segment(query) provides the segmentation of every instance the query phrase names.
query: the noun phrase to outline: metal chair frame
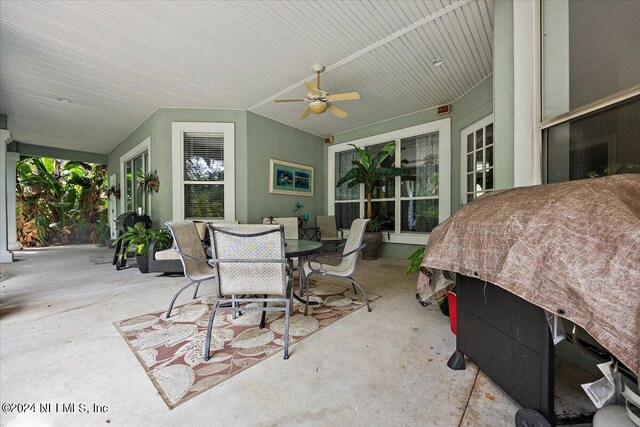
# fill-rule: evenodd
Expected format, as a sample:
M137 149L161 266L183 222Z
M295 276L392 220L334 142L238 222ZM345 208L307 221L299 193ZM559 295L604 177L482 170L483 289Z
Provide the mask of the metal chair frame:
M211 238L211 247L212 257L209 261L213 266L216 272L215 277L217 298L209 318L204 349L204 360L208 361L210 357L210 347L213 323L221 302L231 302L231 309L234 314L241 311L262 311L262 317L260 328L264 327L266 312L284 311L285 315L284 346L284 359L289 359L289 324L292 293L292 276L288 262L285 256L284 226L280 224L280 228L254 233L237 233L210 225L208 227ZM252 298L238 297L235 293L230 296L222 295L219 266L225 263L258 263L263 264L268 263L279 264L283 265L283 277L286 282L285 296L269 298L267 294L262 298L256 297ZM216 232L242 238L249 238L261 236L273 233L280 233L281 259L217 259L216 244ZM240 302L253 303L263 303L262 307L240 307ZM285 307L277 306L268 306L269 303L284 303Z
M310 293L308 287L308 281L310 277L314 276L333 277L350 281L354 289L354 293L357 294L356 287L362 292L364 300L367 306L368 312L372 311L366 291L362 287L351 275L346 276L329 273L322 271L323 263L316 260L318 255L314 255L308 262L308 265L311 270L304 278L306 293L305 309L304 314L306 317L309 303L309 297ZM362 244L361 246L345 254L339 255L322 255L322 258L341 259L361 251L367 244ZM312 262L320 265L318 268L314 268L311 264Z
M196 287L194 292L193 299L196 299L199 288L202 281L214 279L215 277L215 268L209 264L209 258L196 258L184 253L180 250L180 245L176 236L171 222L166 222L165 224L169 229L175 242L174 250L180 255L184 273L189 282L178 291L171 300L169 307L167 311L166 318L170 317L175 302L180 294L191 285L196 284ZM208 264L212 272L211 276L208 276L196 279L192 278L189 273L189 270L186 265L185 258L197 262L204 262Z

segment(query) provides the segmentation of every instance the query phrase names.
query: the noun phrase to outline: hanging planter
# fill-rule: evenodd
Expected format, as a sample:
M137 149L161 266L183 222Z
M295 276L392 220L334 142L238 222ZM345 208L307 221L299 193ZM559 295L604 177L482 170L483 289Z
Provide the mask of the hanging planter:
M159 178L156 170L146 173L141 174L138 179L138 185L139 189L145 192L149 192L149 193L153 192L157 193L159 190Z
M106 189L107 198L108 196L109 198L112 194L116 199L120 199L121 195L121 191L119 186L112 186Z

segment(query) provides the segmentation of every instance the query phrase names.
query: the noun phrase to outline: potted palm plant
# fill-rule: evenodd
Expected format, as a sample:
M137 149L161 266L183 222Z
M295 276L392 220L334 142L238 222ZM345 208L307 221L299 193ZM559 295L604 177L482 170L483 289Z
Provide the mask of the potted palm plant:
M170 247L172 240L171 236L167 229L147 229L143 222L138 222L132 227L130 227L117 239L128 245L128 250L135 253L137 264L141 273L148 273L149 263L149 257L154 255L149 253L149 249L151 242L156 241L155 249L162 250ZM128 255L122 254L125 258Z
M367 201L366 218L371 219L364 237L365 248L366 252L363 249L363 259L376 259L382 242L382 226L388 222L374 217L372 202L372 195L374 188L379 181L389 177L402 176L408 174L409 170L402 167L386 167L382 165L385 160L390 157L395 150L395 142L389 142L374 157L370 147L360 148L352 144L356 151L358 159L352 161L353 167L337 182L336 186L339 187L345 183L350 188L363 183L365 196Z

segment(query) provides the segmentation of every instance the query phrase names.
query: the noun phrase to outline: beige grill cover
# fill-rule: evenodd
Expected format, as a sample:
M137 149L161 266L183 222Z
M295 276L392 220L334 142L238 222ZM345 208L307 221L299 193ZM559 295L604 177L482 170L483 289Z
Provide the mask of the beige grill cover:
M437 270L450 271L485 280L553 313L565 313L561 316L579 325L640 377L640 174L630 174L513 189L478 199L465 206L435 229L429 237L417 284L417 297L421 302L432 301L452 284Z

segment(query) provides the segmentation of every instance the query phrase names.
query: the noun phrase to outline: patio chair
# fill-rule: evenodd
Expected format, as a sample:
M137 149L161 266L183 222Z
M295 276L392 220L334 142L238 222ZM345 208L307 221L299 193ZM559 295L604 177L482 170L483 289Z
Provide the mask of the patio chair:
M336 245L336 249L342 244L343 240L343 234L342 230L338 230L336 224L336 217L332 215L333 216L316 216L316 224L319 229L320 241L324 244L331 243Z
M316 276L320 276L340 278L350 281L355 291L356 286L362 292L364 300L367 305L368 311L372 310L366 293L362 287L354 280L352 276L355 270L358 254L365 245L362 242L366 228L369 219L357 219L353 221L350 229L350 233L344 247L342 255L334 256L323 255L322 258L327 258L342 259L338 265L324 264L318 260L315 256L304 265L304 289L306 289L305 316L307 314L309 299L309 293L308 282L311 277Z
M284 226L285 234L285 239L299 239L298 230L298 217L264 217L263 220L263 224L281 224Z
M172 221L165 223L172 235L174 240L174 249L180 256L183 267L184 275L190 281L176 293L169 306L166 317L169 318L174 304L178 296L188 287L195 284L196 288L193 297L195 300L201 281L213 279L215 276L215 270L213 266L209 264L196 224L191 221Z
M204 359L209 361L212 328L216 312L222 302L231 302L231 311L263 311L260 327L264 325L265 314L269 311L284 311L284 359L288 359L289 333L289 321L292 291L292 280L285 254L284 225L238 225L223 227L209 226L211 241L212 263L216 271L215 280L217 298L215 302L209 319L204 351ZM240 308L242 302L250 303ZM255 295L265 295L259 298Z

